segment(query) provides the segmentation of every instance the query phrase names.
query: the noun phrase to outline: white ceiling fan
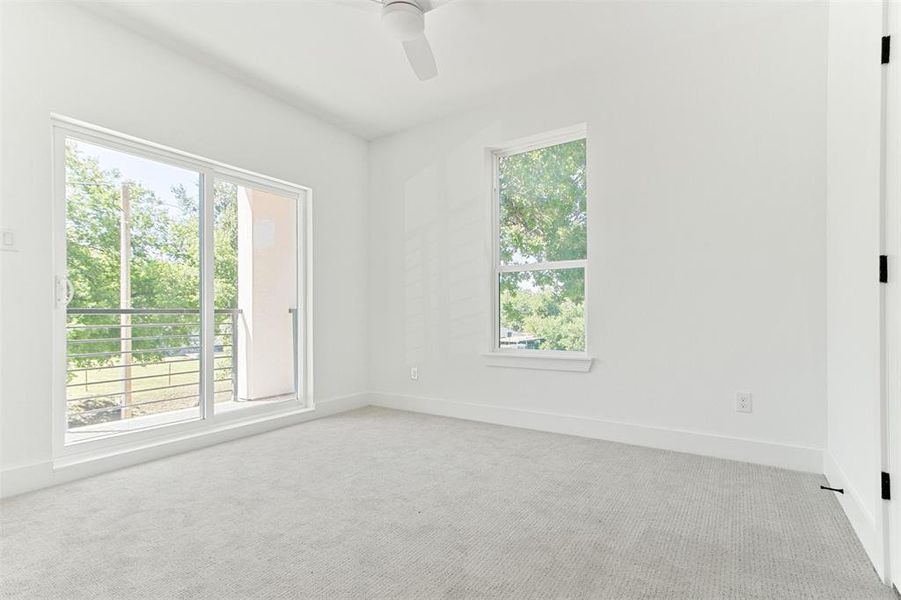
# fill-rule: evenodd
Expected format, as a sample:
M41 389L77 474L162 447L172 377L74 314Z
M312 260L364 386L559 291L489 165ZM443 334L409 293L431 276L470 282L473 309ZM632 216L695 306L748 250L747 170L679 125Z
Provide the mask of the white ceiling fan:
M438 73L434 56L430 45L425 35L425 14L450 0L372 0L382 6L381 11L381 21L389 33L401 42L413 71L419 79L424 81L436 77Z

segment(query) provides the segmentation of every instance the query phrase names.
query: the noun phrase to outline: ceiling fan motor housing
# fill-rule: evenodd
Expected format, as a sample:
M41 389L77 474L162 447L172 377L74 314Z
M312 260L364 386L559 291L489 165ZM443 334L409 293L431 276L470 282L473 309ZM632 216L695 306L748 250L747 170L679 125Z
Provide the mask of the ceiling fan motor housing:
M400 41L411 41L423 35L424 31L424 13L422 9L414 0L388 0L383 7L381 21L392 35Z

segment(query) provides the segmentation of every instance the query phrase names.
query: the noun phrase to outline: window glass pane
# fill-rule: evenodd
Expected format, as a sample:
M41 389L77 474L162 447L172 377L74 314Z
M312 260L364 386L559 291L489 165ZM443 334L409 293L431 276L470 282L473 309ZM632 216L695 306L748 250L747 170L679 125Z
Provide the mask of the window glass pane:
M585 351L585 330L584 321L585 273L584 268L501 273L499 277L500 298L499 305L500 313L498 339L500 349L528 349L570 351Z
M283 401L296 398L299 376L296 368L298 356L298 265L299 241L297 227L299 204L297 199L217 179L214 183L215 195L214 213L215 245L214 301L216 312L215 385L215 411L219 413Z
M66 200L67 272L73 295L67 309L67 443L136 429L199 418L200 346L199 173L74 139L66 139Z
M499 233L500 260L502 264L521 264L586 258L586 143L584 139L499 158L498 163L498 181L500 208Z

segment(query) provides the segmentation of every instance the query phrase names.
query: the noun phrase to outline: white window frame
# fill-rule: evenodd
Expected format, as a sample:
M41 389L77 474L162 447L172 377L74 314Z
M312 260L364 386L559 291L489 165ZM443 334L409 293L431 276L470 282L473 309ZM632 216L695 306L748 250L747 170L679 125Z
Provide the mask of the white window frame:
M312 291L309 282L312 260L312 190L307 187L256 173L67 117L53 114L51 118L52 168L52 206L53 226L52 245L54 282L52 365L52 388L53 448L54 466L60 466L201 435L212 434L274 418L315 411L312 390ZM65 157L65 142L67 137L200 173L201 337L203 349L212 348L213 320L209 318L213 310L213 203L205 199L212 198L214 181L219 179L292 198L298 202L296 231L298 235L297 292L299 318L297 364L298 382L297 397L280 402L218 413L214 410L212 353L203 353L200 369L200 409L197 417L189 420L114 433L106 436L66 443L67 423L66 388L67 355L66 340L67 309L65 295L67 263Z
M585 124L574 126L520 139L491 147L487 149L490 176L491 234L492 245L490 345L488 351L483 353L486 365L490 366L585 372L590 370L593 360L589 353L589 301L589 250L586 246L586 257L582 259L511 265L502 264L500 258L500 219L499 162L501 158L579 140L586 140L586 172L589 154L587 128ZM500 324L500 277L503 273L566 269L569 268L583 268L585 277L584 323L585 351L570 351L515 349L501 347L499 338Z

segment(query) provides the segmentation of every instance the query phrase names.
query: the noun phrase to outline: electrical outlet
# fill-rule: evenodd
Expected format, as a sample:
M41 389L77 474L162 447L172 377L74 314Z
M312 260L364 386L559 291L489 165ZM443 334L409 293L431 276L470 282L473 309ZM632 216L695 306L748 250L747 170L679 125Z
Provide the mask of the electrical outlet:
M411 367L410 372L410 376L411 380L418 380L418 367Z
M735 408L736 412L752 413L752 396L751 392L736 392L736 404Z

